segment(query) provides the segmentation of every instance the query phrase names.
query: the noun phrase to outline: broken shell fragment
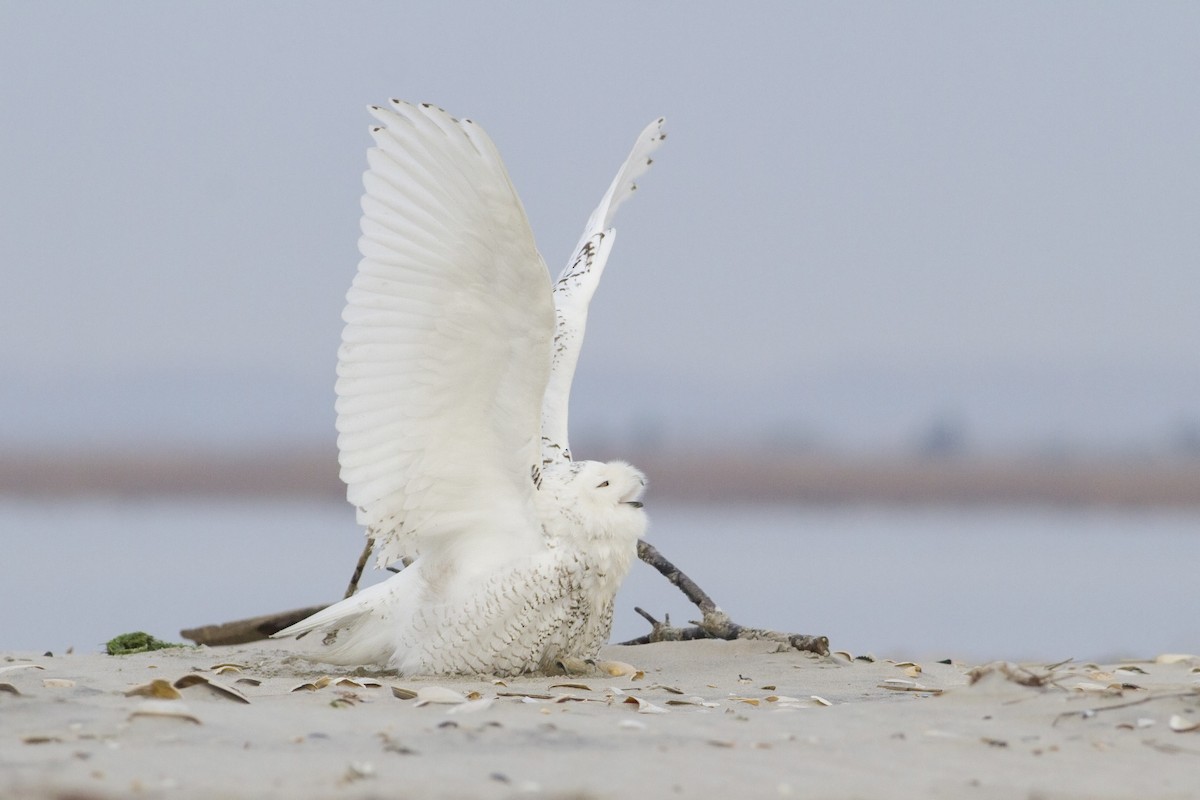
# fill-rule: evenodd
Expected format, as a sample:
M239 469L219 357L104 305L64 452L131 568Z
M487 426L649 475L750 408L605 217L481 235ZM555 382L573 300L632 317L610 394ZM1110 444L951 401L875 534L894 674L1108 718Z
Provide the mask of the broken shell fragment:
M73 687L77 684L74 680L58 678L49 678L47 679L43 679L42 683L45 688L69 688Z
M461 693L441 686L426 686L419 689L416 694L416 706L420 707L429 704L459 704L468 702L468 698Z
M244 665L233 663L222 663L213 666L209 669L218 674L223 674L231 672L241 672L248 667Z
M329 676L323 676L313 681L300 684L290 690L291 692L302 691L317 691L330 685L333 679Z
M18 664L0 667L0 674L25 669L35 669L44 670L45 667L35 664Z
M20 692L13 684L7 683L0 683L0 692L7 693L17 696L21 696Z
M640 679L636 675L641 671L629 664L624 662L612 660L596 661L595 666L602 672L613 677L617 677L627 675L633 676L634 680Z
M198 686L223 699L249 704L250 700L239 691L231 687L216 683L201 675L194 673L182 677L173 683L176 689L183 689Z
M650 714L658 714L669 713L667 709L656 705L639 697L630 695L622 702L626 704L637 704L637 713Z
M454 705L445 712L448 714L465 714L476 713L484 711L491 707L495 703L495 698L481 698L473 700L469 700L463 703Z
M1191 732L1200 730L1200 720L1190 719L1178 714L1173 714L1170 718L1168 724L1171 730L1178 733Z
M148 683L135 687L125 692L125 696L138 696L168 700L177 700L181 698L181 693L167 681L162 679L156 679Z
M130 720L140 717L177 719L201 725L201 720L192 714L182 702L155 699L145 701L128 716Z

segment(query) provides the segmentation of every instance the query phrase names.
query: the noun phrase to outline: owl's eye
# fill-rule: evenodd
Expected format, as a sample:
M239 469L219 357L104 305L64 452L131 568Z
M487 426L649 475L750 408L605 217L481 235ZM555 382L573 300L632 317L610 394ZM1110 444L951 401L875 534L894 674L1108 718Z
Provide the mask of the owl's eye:
M609 482L610 481L606 480L605 481L599 484L596 488L604 488L609 486Z

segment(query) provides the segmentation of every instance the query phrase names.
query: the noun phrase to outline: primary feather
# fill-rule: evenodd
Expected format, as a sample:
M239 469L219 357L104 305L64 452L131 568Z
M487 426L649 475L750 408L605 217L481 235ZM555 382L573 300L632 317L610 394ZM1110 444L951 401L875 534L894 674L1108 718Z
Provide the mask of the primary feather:
M276 634L283 637L322 631L314 657L335 663L388 665L406 672L492 672L509 674L547 667L560 658L593 656L610 631L613 597L634 556L645 522L640 500L645 478L626 463L571 462L566 437L567 403L590 300L612 243L611 215L650 163L649 154L663 138L660 119L646 129L590 220L574 256L553 290L519 199L493 143L479 126L433 107L392 100L388 107L372 106L374 147L368 153L360 248L363 257L347 297L336 387L341 474L360 523L377 543L380 565L403 559L412 564L401 573Z

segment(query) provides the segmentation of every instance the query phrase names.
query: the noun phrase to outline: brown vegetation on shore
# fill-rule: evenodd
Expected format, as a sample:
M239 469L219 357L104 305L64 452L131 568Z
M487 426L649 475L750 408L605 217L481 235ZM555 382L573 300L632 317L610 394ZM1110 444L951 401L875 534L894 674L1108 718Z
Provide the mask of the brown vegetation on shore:
M658 453L635 454L628 458L650 474L652 496L666 500L818 504L1027 504L1200 507L1200 459L1041 459L1030 457L867 458L820 454L755 456L733 453ZM337 499L344 496L333 449L274 449L255 452L157 451L31 454L6 454L0 458L0 495L34 497L83 495L130 496L179 494L242 497L300 497Z

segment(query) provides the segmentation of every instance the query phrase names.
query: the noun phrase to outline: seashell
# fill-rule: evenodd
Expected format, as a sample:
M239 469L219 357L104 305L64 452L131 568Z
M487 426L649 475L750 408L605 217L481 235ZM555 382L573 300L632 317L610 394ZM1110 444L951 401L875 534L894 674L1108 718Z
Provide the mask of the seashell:
M201 687L221 698L249 705L250 700L239 691L233 688L216 683L201 675L193 673L184 676L174 682L175 689L182 689L197 686Z
M75 686L77 684L74 680L58 678L49 678L47 679L43 679L42 683L45 688L70 688Z
M183 702L157 699L143 701L129 716L130 720L140 717L151 717L177 719L197 724L202 724L199 718L191 714Z
M1200 720L1190 719L1178 714L1173 714L1168 721L1168 725L1172 731L1180 733L1200 730Z
M554 703L559 704L569 702L602 702L602 701L570 694L562 694L553 699Z
M232 672L236 673L241 672L248 667L247 666L234 663L223 663L212 666L210 669L217 674L223 674Z
M45 667L35 664L18 664L0 667L0 674L25 669L35 669L44 670Z
M757 707L760 703L760 699L748 697L731 696L726 699L733 702L740 702Z
M649 702L639 697L630 695L622 702L626 704L637 704L637 713L650 714L658 714L669 713L667 709Z
M612 660L596 661L595 666L601 671L609 676L616 677L627 675L635 676L641 671L629 664L624 662ZM634 680L641 679L634 676ZM643 677L645 673L641 673Z
M294 692L303 690L310 691L317 691L330 685L333 679L329 676L323 676L313 681L300 684L289 691Z
M235 683L240 684L244 684L257 687L261 685L263 681L253 678L244 677L236 680L235 679Z
M497 697L515 697L523 699L546 700L553 699L554 696L546 693L526 692L518 691L512 692L498 692Z
M182 697L181 693L167 681L162 679L155 679L149 683L135 687L125 692L125 696L140 696L168 700L177 700Z
M1118 671L1131 672L1144 675L1148 674L1147 671L1136 665L1132 664L1117 666L1114 671Z
M8 683L0 683L0 692L7 693L17 696L21 696L21 692L12 684Z
M713 746L721 748L732 748L737 744L731 740L724 740L710 739L705 741L706 743Z
M415 699L418 694L416 691L398 686L392 686L392 692L394 697L403 700L408 700Z
M470 700L461 704L454 705L446 711L447 714L465 714L476 713L484 711L491 707L495 703L495 698L478 698L480 699Z
M468 702L468 698L461 693L444 687L436 686L424 686L417 691L415 705L419 707L429 704L458 704Z
M40 744L61 743L62 739L56 736L50 735L43 735L35 734L22 737L22 743L35 745Z
M593 691L590 687L581 683L555 683L548 686L549 689L560 688L565 688L576 689L586 691Z
M671 686L660 684L655 684L647 687L647 690L661 689L671 694L680 695L684 694L683 690Z
M903 670L912 677L914 677L923 671L921 665L910 661L896 663L895 666Z
M839 659L843 659L848 662L854 662L854 657L850 652L846 651L833 651L830 655Z

